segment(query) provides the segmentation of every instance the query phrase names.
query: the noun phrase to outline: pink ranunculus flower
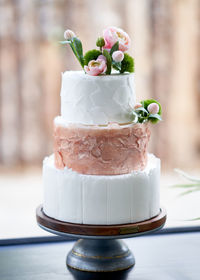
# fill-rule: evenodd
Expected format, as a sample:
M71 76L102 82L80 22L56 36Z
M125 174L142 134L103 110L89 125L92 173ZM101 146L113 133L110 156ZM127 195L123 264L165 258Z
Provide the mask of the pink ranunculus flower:
M97 75L105 73L107 69L106 60L103 58L99 58L98 56L97 60L91 60L88 64L88 66L84 66L84 71L85 69L86 73L92 76L97 76Z
M121 62L124 58L124 53L121 51L114 51L112 55L113 60L116 62Z
M129 36L126 32L119 28L111 26L104 30L103 31L103 35L105 42L104 49L110 50L114 44L118 41L119 41L119 50L123 52L127 51L129 49L131 41Z
M150 114L157 114L159 111L159 105L156 103L152 103L148 105L147 110L148 110Z

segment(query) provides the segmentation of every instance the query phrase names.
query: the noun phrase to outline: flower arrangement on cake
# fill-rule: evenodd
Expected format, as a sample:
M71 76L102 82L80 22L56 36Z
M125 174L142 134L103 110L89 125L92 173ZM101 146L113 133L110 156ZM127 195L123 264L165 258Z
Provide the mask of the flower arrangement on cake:
M96 46L100 48L87 51L83 56L83 49L81 41L72 30L65 30L64 35L65 41L60 41L61 44L69 44L72 50L86 74L93 76L104 75L110 75L112 72L112 70L121 74L126 73L134 73L134 59L126 52L130 48L131 40L129 36L125 31L119 28L112 26L103 30L103 36L98 38L96 41ZM158 121L162 120L161 116L162 110L161 106L159 102L153 99L147 99L149 100L144 100L139 103L135 104L134 109L132 112L132 121L136 123L143 123L149 121L153 123L157 123Z
M66 30L64 33L65 41L61 41L62 44L69 44L76 57L80 63L85 72L90 75L95 76L103 74L110 75L112 70L119 71L119 73L130 72L134 72L134 61L132 57L126 53L130 46L131 41L129 36L126 32L119 28L113 27L109 27L103 31L103 37L99 37L96 42L96 45L100 50L94 49L87 52L83 56L83 50L81 40L76 36L74 32L70 30Z

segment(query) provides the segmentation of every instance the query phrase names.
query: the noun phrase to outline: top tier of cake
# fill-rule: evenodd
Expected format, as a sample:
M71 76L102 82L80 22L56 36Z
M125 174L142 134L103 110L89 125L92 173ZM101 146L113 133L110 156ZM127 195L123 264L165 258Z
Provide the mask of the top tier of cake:
M105 125L111 122L115 122L123 124L131 121L131 113L135 104L134 81L134 74L118 74L95 76L86 75L83 71L67 71L62 74L61 101L61 115L67 123L78 123L90 125L97 124Z

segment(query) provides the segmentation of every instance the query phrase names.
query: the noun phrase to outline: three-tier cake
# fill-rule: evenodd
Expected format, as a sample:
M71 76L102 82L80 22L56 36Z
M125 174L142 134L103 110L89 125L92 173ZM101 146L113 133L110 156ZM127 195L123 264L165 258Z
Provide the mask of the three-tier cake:
M83 56L81 42L71 30L65 32L65 42L69 44L85 71L67 71L62 74L61 99L61 116L57 116L54 121L54 154L44 159L43 166L44 197L43 210L46 215L61 221L73 223L106 225L132 223L146 220L158 215L160 210L159 201L160 160L147 151L150 135L149 122L156 122L160 120L161 110L160 104L152 99L136 103L134 87L133 60L126 52L130 44L130 39L126 33L120 29L113 27L104 30L103 37L97 39L97 46L101 49L89 51ZM115 72L110 71L115 68Z

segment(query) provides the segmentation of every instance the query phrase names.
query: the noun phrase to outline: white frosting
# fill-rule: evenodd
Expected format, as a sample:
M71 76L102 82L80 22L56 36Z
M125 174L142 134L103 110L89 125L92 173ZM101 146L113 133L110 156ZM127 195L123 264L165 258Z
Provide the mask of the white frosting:
M117 224L132 223L149 219L155 216L159 213L159 188L160 166L160 160L152 155L148 155L148 164L144 170L122 175L107 176L83 175L66 168L63 170L56 169L54 165L54 157L50 156L44 160L43 167L44 195L44 203L43 205L45 214L53 218L66 222L89 224Z
M134 84L134 74L118 74L95 76L91 76L81 71L67 71L62 74L61 101L61 115L67 122L71 123L94 124L106 124L109 122L114 122L123 123L131 121L131 112L135 103Z
M92 124L94 125L88 125L77 123L77 124L66 122L66 120L61 116L56 116L54 119L54 124L55 126L68 127L73 126L73 127L88 128L88 126L91 130L94 129L101 129L117 127L118 129L118 124L116 123L111 123L103 125L98 125ZM132 122L128 122L126 123L120 124L120 127L124 127L123 128L127 127L131 127L135 124Z

